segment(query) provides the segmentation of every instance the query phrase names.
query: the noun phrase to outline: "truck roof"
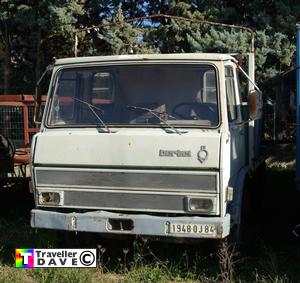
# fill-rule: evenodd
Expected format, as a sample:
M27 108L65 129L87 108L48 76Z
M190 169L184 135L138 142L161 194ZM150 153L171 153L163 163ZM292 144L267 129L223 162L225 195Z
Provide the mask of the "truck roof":
M77 57L58 59L55 61L55 65L75 64L90 63L100 62L119 61L133 61L154 60L152 61L159 60L196 60L211 61L215 61L236 60L228 54L212 53L175 53L173 54L149 54L127 55L101 56Z

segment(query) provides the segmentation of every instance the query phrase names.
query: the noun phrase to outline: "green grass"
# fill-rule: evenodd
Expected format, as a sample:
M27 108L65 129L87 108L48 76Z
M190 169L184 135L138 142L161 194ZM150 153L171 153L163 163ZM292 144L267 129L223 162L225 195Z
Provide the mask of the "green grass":
M191 246L179 244L161 243L150 243L140 240L134 242L102 239L93 235L88 235L88 246L92 248L98 248L100 256L98 260L98 267L94 269L18 269L14 267L14 258L15 248L53 248L61 246L61 240L55 231L37 230L31 229L29 225L29 211L27 205L0 215L0 282L58 282L166 282L228 282L229 278L235 282L300 282L300 242L293 237L291 232L294 224L300 223L300 203L298 194L294 190L294 170L281 168L267 169L266 181L263 186L263 191L260 202L255 236L249 244L241 251L234 252L232 262L234 267L230 268L218 256L211 247L207 247L212 243L206 242ZM230 250L226 249L225 258L230 255ZM227 274L232 273L232 278Z

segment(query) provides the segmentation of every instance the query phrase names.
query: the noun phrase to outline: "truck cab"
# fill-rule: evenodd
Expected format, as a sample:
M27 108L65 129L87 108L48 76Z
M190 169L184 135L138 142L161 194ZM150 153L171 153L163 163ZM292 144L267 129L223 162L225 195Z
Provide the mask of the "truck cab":
M231 228L240 224L243 188L250 171L251 153L249 149L249 115L244 113L238 76L238 68L236 60L228 54L191 54L130 55L89 57L60 59L55 62L40 130L33 138L31 154L31 167L33 188L36 208L31 211L31 226L37 228L115 234L189 238L224 238L230 234ZM255 92L251 99L251 107L258 111L258 96Z

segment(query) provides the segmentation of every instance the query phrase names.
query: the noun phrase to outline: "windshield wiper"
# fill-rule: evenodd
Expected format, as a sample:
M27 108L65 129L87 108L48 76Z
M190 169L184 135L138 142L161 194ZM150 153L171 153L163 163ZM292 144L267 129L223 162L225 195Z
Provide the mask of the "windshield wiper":
M94 109L95 109L99 110L103 115L104 111L102 109L95 106L83 100L73 97L72 97L74 100L82 103L88 106L88 107L100 122L104 127L108 133L111 133L110 129L108 127L96 112Z
M166 125L173 130L178 134L181 135L181 132L166 121L169 117L170 118L177 120L176 119L175 117L171 115L166 112L162 112L156 111L152 109L143 107L135 106L127 106L127 109L134 111L139 110L149 113L150 113L154 116L158 118L162 124Z

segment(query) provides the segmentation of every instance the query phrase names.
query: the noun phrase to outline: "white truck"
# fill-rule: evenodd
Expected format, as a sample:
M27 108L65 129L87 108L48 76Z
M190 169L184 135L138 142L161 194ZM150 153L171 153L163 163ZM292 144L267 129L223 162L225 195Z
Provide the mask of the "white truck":
M32 181L36 207L31 213L31 226L37 228L117 234L183 238L207 238L222 239L229 235L232 229L239 235L246 200L245 193L247 178L257 170L259 140L254 120L261 116L261 93L254 89L255 83L251 80L247 102L242 102L237 72L244 73L232 56L224 54L213 54L197 53L188 54L132 55L88 57L60 59L55 61L40 130L33 138L31 154ZM38 117L40 95L37 94L36 117Z

